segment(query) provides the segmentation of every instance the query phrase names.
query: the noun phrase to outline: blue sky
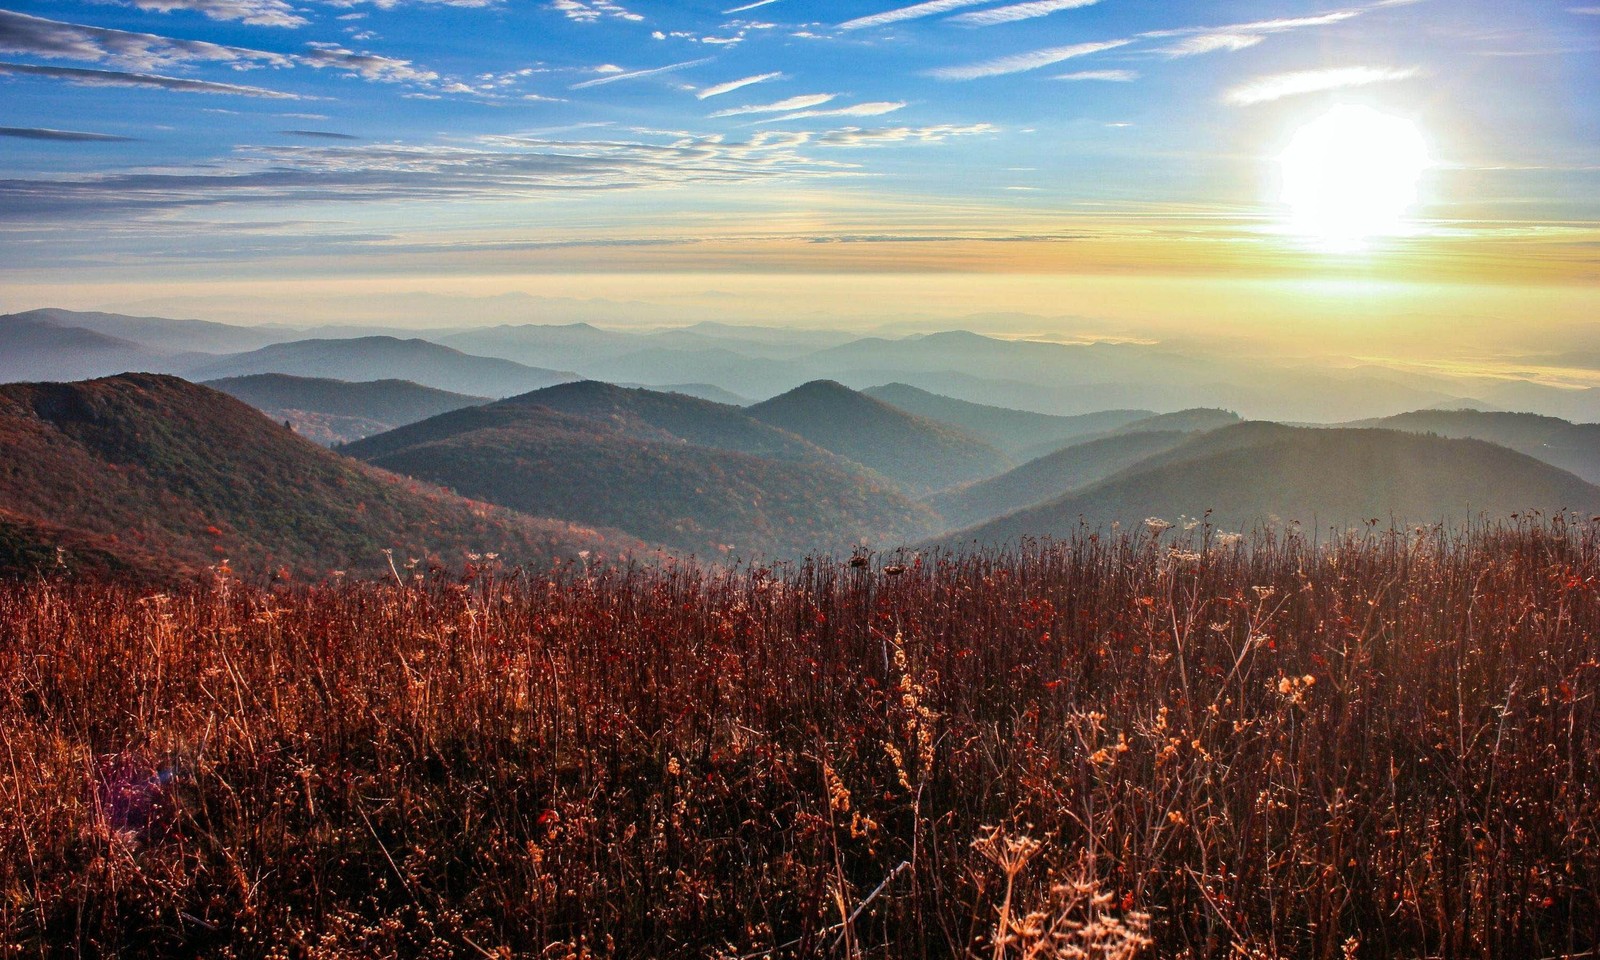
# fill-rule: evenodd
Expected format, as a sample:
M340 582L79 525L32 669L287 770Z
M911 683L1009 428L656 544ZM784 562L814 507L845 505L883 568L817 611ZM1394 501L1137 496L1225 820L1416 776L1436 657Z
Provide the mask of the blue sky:
M1297 126L1339 103L1362 103L1416 123L1434 159L1417 216L1428 228L1375 269L1388 278L1591 284L1600 201L1600 7L1580 1L1171 2L1151 0L660 2L649 0L53 0L0 7L0 277L10 286L192 282L201 277L277 280L394 274L439 276L795 272L1155 273L1277 277L1330 270L1313 255L1268 243L1276 222L1272 162Z

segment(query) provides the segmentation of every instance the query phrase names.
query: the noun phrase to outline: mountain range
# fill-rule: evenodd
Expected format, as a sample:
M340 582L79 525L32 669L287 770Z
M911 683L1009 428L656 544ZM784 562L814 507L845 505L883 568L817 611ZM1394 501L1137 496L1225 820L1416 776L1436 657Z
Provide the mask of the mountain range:
M989 477L1011 465L997 449L961 429L916 415L832 381L815 381L747 409L748 416L806 438L816 445L850 459L919 492L930 492L955 484Z
M487 405L454 411L345 446L341 451L383 468L446 486L462 494L533 514L622 529L644 540L704 556L781 557L820 551L847 551L860 542L904 542L937 530L939 518L894 484L787 431L773 427L739 409L685 396L585 382L555 387Z
M74 569L98 575L191 576L224 559L254 575L322 576L335 569L392 575L386 554L455 564L470 551L540 564L586 552L768 561L907 545L993 545L1105 525L1203 517L1224 530L1294 522L1318 532L1370 524L1468 523L1532 510L1600 512L1600 425L1535 414L1460 408L1437 377L1344 406L1381 408L1397 396L1445 397L1444 406L1329 422L1246 421L1226 406L1131 405L1116 401L1142 395L1123 375L1179 381L1193 373L1184 354L1143 345L1018 342L958 333L893 338L708 324L651 332L529 325L413 336L297 337L303 331L49 310L0 317L0 374L17 381L51 369L75 381L0 384L0 570ZM651 376L664 386L623 386L562 371L594 367ZM678 376L744 364L739 394L725 384ZM1301 374L1362 385L1382 373L1360 366ZM1295 372L1285 367L1229 383L1267 391ZM972 399L1031 390L1025 407ZM1094 412L1072 413L1067 396L1106 403ZM790 382L795 376L820 370L839 374ZM1298 409L1315 391L1277 404Z
M1462 524L1530 511L1600 513L1600 487L1524 454L1483 441L1413 434L1390 430L1342 428L1304 428L1255 421L1200 434L1077 490L939 538L945 545L996 545L1028 537L1063 537L1085 523L1092 527L1113 523L1132 525L1151 517L1172 521L1203 518L1222 530L1248 530L1262 523L1298 523L1305 531L1352 528L1373 520L1382 525Z
M961 330L886 335L826 329L760 327L704 322L661 329L615 328L589 323L516 323L484 328L453 326L446 312L430 327L328 325L232 324L48 308L0 318L0 380L63 380L135 370L172 373L195 381L269 372L351 380L401 379L472 396L506 397L562 381L584 379L667 388L720 400L765 400L816 380L831 380L858 390L898 385L981 406L1060 417L1207 407L1233 410L1248 418L1335 423L1376 418L1427 408L1515 409L1583 421L1600 419L1600 388L1576 389L1516 376L1426 372L1343 357L1289 358L1244 355L1235 344L1189 341L1165 343L1115 341L1073 342L988 336ZM969 424L963 426L1017 460L1051 451L1055 437L1020 452ZM87 349L81 332L112 338ZM927 413L905 395L908 412Z
M240 571L316 576L338 569L370 575L389 572L387 549L402 563L413 557L458 565L464 552L497 552L508 560L539 565L583 551L648 550L638 539L560 521L539 520L466 500L432 486L378 470L315 445L234 398L167 375L130 374L76 383L0 385L0 444L7 454L0 472L0 554L24 564L30 559L53 565L60 546L65 565L93 570L123 569L153 580L193 574L226 560Z
M275 420L283 421L301 434L323 445L333 445L388 431L448 411L490 402L491 398L471 396L427 387L405 380L380 380L354 383L337 379L299 377L285 374L269 373L212 380L203 384L252 405Z

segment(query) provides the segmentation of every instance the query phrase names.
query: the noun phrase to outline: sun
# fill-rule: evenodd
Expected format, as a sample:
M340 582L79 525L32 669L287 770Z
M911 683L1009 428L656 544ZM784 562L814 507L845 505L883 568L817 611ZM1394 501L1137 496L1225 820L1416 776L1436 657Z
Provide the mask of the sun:
M1408 215L1418 200L1418 184L1430 163L1424 138L1414 122L1362 106L1339 106L1298 128L1281 157L1282 201L1288 208L1290 230L1323 249L1335 252L1350 252L1365 249L1374 238L1406 233Z

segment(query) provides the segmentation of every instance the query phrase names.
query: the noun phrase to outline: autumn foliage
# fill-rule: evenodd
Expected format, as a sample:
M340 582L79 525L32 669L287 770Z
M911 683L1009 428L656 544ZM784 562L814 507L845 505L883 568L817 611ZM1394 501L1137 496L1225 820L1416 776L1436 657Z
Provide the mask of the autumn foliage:
M1557 520L1475 530L1369 533L1319 545L1283 531L1238 541L1201 529L1085 534L1007 554L898 556L753 569L575 564L539 574L480 565L460 575L259 590L225 579L170 595L52 580L0 586L0 951L6 956L503 957L1547 957L1600 948L1600 525Z

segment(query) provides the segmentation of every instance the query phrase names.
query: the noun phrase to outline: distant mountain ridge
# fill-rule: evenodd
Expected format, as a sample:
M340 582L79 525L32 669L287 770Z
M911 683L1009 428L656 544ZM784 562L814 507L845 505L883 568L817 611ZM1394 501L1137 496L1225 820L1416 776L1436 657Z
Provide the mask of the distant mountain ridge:
M188 377L204 380L225 379L256 374L277 373L304 377L367 381L396 379L411 381L427 387L468 395L509 396L579 378L574 374L528 366L505 359L474 356L423 339L401 339L389 336L371 336L351 339L309 339L276 344L198 364L187 371Z
M1177 431L1138 431L1083 441L1031 461L996 477L936 494L928 503L953 527L963 527L1008 514L1102 480L1181 444L1188 435Z
M298 432L324 445L349 442L459 408L491 402L491 398L452 393L403 380L355 382L325 378L310 378L281 374L259 374L207 381L204 385L224 392L259 409L273 419L291 423Z
M1010 467L1010 461L992 446L966 432L905 411L832 381L814 381L745 410L750 416L803 437L821 447L848 458L913 489L928 492L994 475Z
M890 383L867 389L864 393L906 411L965 431L989 443L1010 457L1017 458L1027 450L1044 446L1061 446L1075 440L1106 432L1155 415L1153 410L1111 410L1073 416L1058 416L970 402L941 395L904 383Z
M1252 421L1204 434L1144 460L1100 482L1049 501L940 538L947 545L1008 542L1024 536L1065 536L1080 525L1135 524L1150 516L1174 522L1181 516L1203 517L1222 529L1247 529L1266 522L1300 522L1305 528L1355 525L1375 519L1382 523L1468 522L1479 516L1498 519L1525 510L1600 512L1600 487L1528 456L1483 441L1447 439L1388 430L1336 428L1299 428Z
M624 530L642 539L704 556L797 557L814 551L846 552L857 542L908 542L938 529L937 517L894 485L794 435L753 419L738 409L685 396L580 381L483 406L457 410L349 445L344 451L381 467L450 487L469 496L527 512Z
M1416 411L1385 418L1348 424L1435 434L1445 437L1485 440L1523 453L1571 472L1592 483L1600 483L1600 424L1576 424L1563 419L1524 413L1494 412L1458 409Z

